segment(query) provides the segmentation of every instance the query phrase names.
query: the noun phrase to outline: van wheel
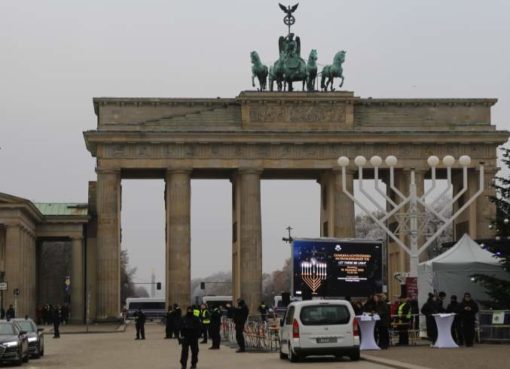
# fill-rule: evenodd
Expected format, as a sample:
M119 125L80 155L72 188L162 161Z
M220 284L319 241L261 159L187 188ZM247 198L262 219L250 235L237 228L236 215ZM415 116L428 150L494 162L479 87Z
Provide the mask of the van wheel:
M289 343L288 348L288 358L290 362L298 362L300 359L298 355L297 355L293 352L291 347Z
M288 355L283 353L281 350L281 347L280 349L280 353L279 351L280 357L280 359L284 360L288 358Z
M360 360L360 351L358 348L357 350L350 354L349 356L352 361L356 361Z

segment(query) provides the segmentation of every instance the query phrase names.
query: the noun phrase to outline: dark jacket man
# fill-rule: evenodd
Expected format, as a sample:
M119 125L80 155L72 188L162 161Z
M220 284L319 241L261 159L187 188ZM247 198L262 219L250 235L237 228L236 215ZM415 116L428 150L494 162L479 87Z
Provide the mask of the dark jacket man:
M464 344L468 347L474 346L473 345L475 334L475 325L476 315L478 312L478 306L471 298L470 293L465 293L463 301L460 304L459 310L460 312L460 321L462 328L463 338Z
M167 339L172 338L173 330L174 330L173 323L173 308L169 306L168 310L165 315L165 339Z
M212 345L209 349L219 349L220 347L221 338L220 334L221 322L222 312L219 306L216 306L212 309L210 317L212 319L210 320L209 333L212 340Z
M178 304L174 303L172 313L172 317L171 317L173 332L172 330L173 336L173 337L178 338L179 336L179 331L182 317L182 313L181 309L178 305ZM169 336L172 337L172 334Z
M144 328L146 317L142 310L138 309L133 315L135 318L136 338L134 339L138 340L140 339L144 340L145 338L145 328Z
M247 320L249 314L249 310L246 304L243 299L238 299L238 303L237 307L233 310L233 318L235 326L236 336L236 340L240 348L235 352L245 352L245 342L243 333L245 324Z
M180 329L179 342L182 346L181 353L180 362L183 369L186 369L189 351L191 348L191 369L196 369L198 358L199 349L198 342L202 329L200 318L194 315L192 307L187 307L186 314L182 319L180 325Z
M11 319L15 318L15 311L13 307L13 305L10 305L5 314L5 319L9 321Z
M454 339L457 344L462 345L463 343L463 336L461 331L460 318L460 304L457 300L457 295L452 295L449 303L446 309L446 313L456 313L451 329L452 338Z
M426 303L422 307L421 312L426 318L426 322L427 336L429 340L434 344L437 339L437 335L438 335L436 322L435 321L435 317L432 315L439 313L440 305L436 296L432 294L429 297Z
M389 307L383 294L375 295L375 312L380 316L380 320L376 321L375 333L376 335L378 344L381 349L387 349L389 345L389 334L390 318L390 314Z
M54 334L53 338L60 338L59 327L62 321L62 312L61 307L58 305L54 307L53 312L52 321L53 319Z

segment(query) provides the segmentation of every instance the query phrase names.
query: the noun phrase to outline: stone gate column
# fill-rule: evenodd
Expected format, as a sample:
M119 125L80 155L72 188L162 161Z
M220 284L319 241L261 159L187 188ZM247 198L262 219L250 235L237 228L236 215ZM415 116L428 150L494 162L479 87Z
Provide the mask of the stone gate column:
M11 303L14 307L15 303L13 292L15 288L22 288L21 285L23 281L23 272L24 272L22 256L22 248L21 239L22 227L16 224L12 224L6 226L5 271L4 281L8 283L8 290L3 292L4 300L4 308L7 309ZM19 316L21 305L18 298L16 309L16 315Z
M120 224L121 199L120 170L107 170L96 168L97 176L97 218L98 220L97 231L97 305L96 316L98 320L117 319L120 313L120 239L121 235Z
M70 319L76 323L82 323L84 319L84 275L83 238L73 238L71 242L72 243L71 276L71 304Z
M234 286L238 283L239 289L239 295L234 297L240 297L244 299L248 305L252 314L256 314L257 308L261 301L262 289L262 243L261 210L260 177L262 171L259 169L250 169L240 169L237 177L239 194L238 212L237 216L239 224L238 245L238 255L239 267L234 276Z
M355 237L355 218L354 203L343 191L341 169L335 169L322 174L319 180L321 187L321 237L329 237L348 238ZM346 169L346 185L349 192L353 194L354 172Z
M175 303L184 308L190 304L191 300L190 296L191 292L191 273L190 269L191 265L190 259L191 249L190 209L191 201L191 185L190 178L191 170L187 169L174 169L166 171L166 187L165 191L166 213L166 273L165 277L166 283L166 299L167 305Z

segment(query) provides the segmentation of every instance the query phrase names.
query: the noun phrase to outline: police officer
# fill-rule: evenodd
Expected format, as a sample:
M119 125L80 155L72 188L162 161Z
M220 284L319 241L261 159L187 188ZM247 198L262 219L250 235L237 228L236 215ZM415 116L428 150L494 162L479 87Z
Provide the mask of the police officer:
M220 347L221 338L220 334L221 320L222 312L219 306L215 306L211 312L210 319L209 334L212 340L212 346L208 349L219 349Z
M199 317L195 316L193 307L187 307L186 313L181 322L180 327L179 342L182 346L181 351L181 356L180 361L182 369L186 369L189 351L191 348L191 369L196 369L198 358L199 349L198 342L202 329Z
M237 299L237 306L233 312L233 318L235 326L236 336L236 340L240 348L235 352L240 353L245 352L245 342L243 333L245 324L247 320L249 314L249 310L246 304L243 299Z
M261 316L261 320L264 322L268 321L267 320L267 313L268 309L265 303L263 302L262 301L258 308L258 310Z
M135 318L136 336L135 340L139 340L140 339L145 340L145 330L144 328L146 317L140 307L133 315Z
M399 334L399 339L398 346L407 346L409 343L409 335L408 331L412 313L411 312L411 306L408 301L408 300L404 295L400 299L400 305L399 303L397 314L399 322L398 326Z
M208 334L209 330L210 322L210 313L206 305L205 304L201 304L200 311L200 317L202 325L202 341L199 343L207 343Z

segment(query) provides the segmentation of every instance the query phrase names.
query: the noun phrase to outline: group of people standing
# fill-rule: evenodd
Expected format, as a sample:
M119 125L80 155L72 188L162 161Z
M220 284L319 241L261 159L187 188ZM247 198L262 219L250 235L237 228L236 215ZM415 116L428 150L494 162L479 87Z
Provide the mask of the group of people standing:
M206 344L209 337L213 343L208 349L215 350L220 348L221 335L220 337L221 321L223 312L220 306L213 306L209 308L206 304L188 306L183 316L181 309L177 304L173 304L168 310L166 314L165 335L165 339L169 339L176 338L181 346L181 352L180 361L182 368L186 368L189 354L191 350L191 369L195 369L198 362L199 344L199 339L201 339L200 343ZM239 345L237 352L245 352L245 344L243 332L245 324L247 320L249 311L247 306L243 300L239 299L235 308L228 303L225 307L227 317L232 318L235 324L236 338ZM146 317L142 310L138 309L133 315L135 320L136 334L136 340L145 340L145 323Z
M430 293L427 302L421 307L421 312L426 318L427 337L432 343L436 342L438 335L434 314L445 313L456 313L451 330L452 337L458 345L464 345L468 347L473 346L475 335L475 327L476 315L479 309L475 301L471 299L471 294L468 292L465 293L461 302L458 302L456 294L450 297L450 302L445 308L444 301L447 295L442 291L438 295Z

